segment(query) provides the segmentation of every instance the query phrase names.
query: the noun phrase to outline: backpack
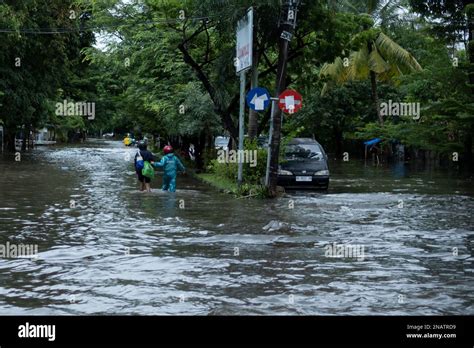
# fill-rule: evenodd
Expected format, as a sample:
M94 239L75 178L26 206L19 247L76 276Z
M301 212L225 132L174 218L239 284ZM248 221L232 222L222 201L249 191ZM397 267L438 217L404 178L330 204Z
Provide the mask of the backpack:
M141 155L140 151L138 151L137 154L135 166L137 171L141 171L144 167L144 161L142 156Z

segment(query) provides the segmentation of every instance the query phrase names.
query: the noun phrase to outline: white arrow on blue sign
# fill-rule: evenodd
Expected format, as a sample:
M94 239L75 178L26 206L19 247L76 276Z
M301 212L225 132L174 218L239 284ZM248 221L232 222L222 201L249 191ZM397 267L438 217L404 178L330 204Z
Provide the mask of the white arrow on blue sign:
M268 91L264 88L258 87L251 89L247 94L246 99L247 104L252 110L259 111L263 111L269 106L270 102L270 95Z

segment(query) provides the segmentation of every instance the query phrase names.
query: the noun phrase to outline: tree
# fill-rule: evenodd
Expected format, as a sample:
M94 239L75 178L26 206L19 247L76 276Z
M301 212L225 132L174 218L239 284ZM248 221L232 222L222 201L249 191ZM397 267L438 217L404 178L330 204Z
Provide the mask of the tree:
M73 0L59 1L34 0L27 2L5 1L0 6L0 27L6 31L1 33L0 48L0 119L4 122L6 146L8 150L15 151L14 139L18 130L23 129L24 136L29 134L31 130L46 123L54 110L53 106L61 96L60 88L65 81L69 77L74 65L80 55L79 50L81 46L90 44L90 37L85 37L79 32L80 22L80 9L75 6ZM42 35L38 35L39 28L50 28L49 32L54 32L54 28L62 28L63 32L59 34L50 33ZM78 17L70 18L71 8L76 11ZM26 146L25 140L22 146Z
M384 120L380 112L379 101L377 90L377 80L386 81L390 81L404 73L422 70L421 66L413 56L382 32L380 29L374 28L367 29L367 25L371 23L370 19L366 18L365 25L365 30L354 36L351 44L356 50L352 51L348 58L344 58L338 57L333 63L324 65L320 72L320 76L336 83L344 83L348 81L361 80L370 78L371 86L371 94L372 100L380 125L383 125ZM324 94L329 85L326 85L322 92Z
M474 94L474 5L471 0L452 0L448 1L426 0L410 0L411 5L415 11L421 14L430 20L431 30L436 36L445 40L449 43L453 51L453 58L460 59L454 56L456 49L456 44L460 42L464 43L465 48L469 62L463 69L466 73L467 82L473 96ZM465 160L474 167L473 142L474 124L471 122L465 136L464 147Z
M287 132L300 126L304 126L305 130L304 136L311 137L315 137L324 147L326 151L335 154L335 158L342 158L342 154L349 149L353 152L357 152L352 139L347 139L361 127L373 120L375 113L372 106L366 102L367 97L370 93L370 85L369 81L356 81L332 87L324 96L319 95L322 87L318 85L309 86L304 90L304 94L312 97L306 98L304 109L288 118L284 128ZM397 91L396 87L382 86L381 91L383 96L392 97Z
M237 138L237 117L239 94L234 64L235 48L235 29L237 21L242 17L249 6L254 6L257 20L255 52L258 58L260 71L259 78L262 85L269 84L277 72L277 44L281 32L277 30L280 7L277 0L259 1L187 1L184 7L182 2L149 0L142 5L134 3L116 5L112 12L109 5L96 9L92 20L96 26L108 28L109 32L118 38L116 44L110 45L107 55L123 73L127 86L124 93L125 99L144 112L133 111L140 123L171 131L164 126L168 119L179 118L178 109L184 101L180 92L190 83L200 82L200 91L207 93L208 98L197 98L202 102L212 103L212 119L216 114L223 128L235 139ZM288 63L296 69L300 69L301 62L309 56L332 60L341 47L340 39L334 40L337 30L337 17L323 7L323 2L309 3L298 15L299 23L288 51ZM184 105L189 112L193 109L208 109L203 105ZM131 65L125 69L122 60L129 56ZM200 135L201 129L194 129L193 135L187 133L187 137ZM90 59L102 53L90 49ZM260 121L260 130L267 120L264 116ZM316 47L315 42L325 46L324 51ZM291 76L283 88L292 82Z
M406 151L414 158L435 158L446 163L458 164L462 165L467 163L466 156L460 156L459 162L452 162L453 152L462 152L465 137L469 134L474 118L472 97L468 86L465 82L466 78L466 73L462 67L467 63L465 55L462 50L456 53L459 57L459 66L455 68L450 57L451 49L441 40L429 34L428 26L421 22L417 24L418 30L414 31L412 25L407 23L395 29L391 32L401 44L415 54L425 69L410 75L403 75L398 78L399 82L393 86L400 96L387 96L386 99L401 100L408 102L416 102L421 104L421 114L419 119L404 118L398 117L388 118L384 127L370 123L364 122L352 136L364 140L373 137L381 137L386 140L400 142L405 145Z

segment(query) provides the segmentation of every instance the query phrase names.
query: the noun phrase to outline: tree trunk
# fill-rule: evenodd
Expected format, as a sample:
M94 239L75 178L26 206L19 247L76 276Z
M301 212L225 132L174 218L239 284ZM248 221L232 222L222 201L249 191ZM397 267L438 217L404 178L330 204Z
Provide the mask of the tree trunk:
M335 146L335 154L338 159L342 157L343 139L343 134L342 129L338 127L334 127L333 132L334 132Z
M4 124L4 131L5 151L13 153L16 151L15 144L15 128L7 128Z
M195 153L195 158L196 168L197 172L199 172L203 169L204 165L204 161L203 157L205 146L206 140L206 136L205 132L201 132L199 136L195 138L195 141L193 141Z
M474 163L472 150L473 144L473 139L472 132L469 132L466 136L464 142L464 163L465 161L467 167L471 169L473 168L473 163Z
M383 126L384 123L383 118L380 112L380 108L378 95L377 90L377 77L375 72L370 70L371 88L372 99L375 109L380 125Z

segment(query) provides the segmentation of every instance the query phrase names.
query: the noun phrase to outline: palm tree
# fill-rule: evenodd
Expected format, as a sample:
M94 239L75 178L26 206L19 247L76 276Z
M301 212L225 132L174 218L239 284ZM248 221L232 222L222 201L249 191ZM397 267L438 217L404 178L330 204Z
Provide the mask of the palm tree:
M345 0L334 2L340 11L355 13L369 17L364 31L354 37L351 44L357 48L346 58L337 58L333 63L324 65L320 72L320 77L328 77L331 82L341 84L353 80L361 80L370 78L372 100L374 104L380 124L383 125L383 119L380 114L377 90L377 80L390 81L395 77L407 72L422 70L421 66L412 55L383 33L381 29L373 28L376 23L381 28L387 28L391 24L402 21L407 14L406 9L409 4L409 0ZM331 84L326 82L322 91L323 96ZM399 16L404 12L403 17ZM372 25L368 25L371 21Z
M383 119L380 112L377 89L377 81L390 81L395 77L405 73L422 70L421 66L413 56L386 35L380 29L374 28L364 30L352 39L352 44L358 49L349 54L348 58L337 57L333 63L323 65L320 73L320 77L325 77L330 80L323 86L322 95L324 95L331 83L342 84L348 81L359 80L370 78L371 84L371 91L372 101L376 110L380 125L383 125Z

